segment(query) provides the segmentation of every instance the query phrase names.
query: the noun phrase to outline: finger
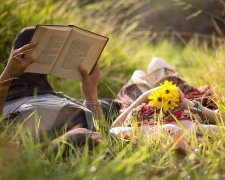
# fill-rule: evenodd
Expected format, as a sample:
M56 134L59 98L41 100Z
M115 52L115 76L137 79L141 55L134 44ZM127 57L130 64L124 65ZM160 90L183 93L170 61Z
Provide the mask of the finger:
M16 51L15 55L21 55L25 52L31 49L37 45L37 44L36 40L35 42L30 43L24 46Z
M100 74L100 71L97 63L94 67L93 72L90 74Z
M20 61L22 64L24 59L20 58L22 57L13 56L12 60L15 61Z
M98 69L98 62L94 67L93 72L94 72L98 71L99 67Z
M86 70L83 66L80 66L79 69L81 74L83 78L85 78L89 75L88 74Z

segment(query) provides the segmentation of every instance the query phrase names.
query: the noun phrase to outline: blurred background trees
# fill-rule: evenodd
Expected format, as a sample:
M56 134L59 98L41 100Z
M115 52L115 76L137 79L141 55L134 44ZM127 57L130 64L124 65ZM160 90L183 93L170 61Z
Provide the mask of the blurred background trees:
M198 0L144 0L140 1L132 0L123 0L117 1L107 0L101 1L79 0L78 3L79 7L88 11L83 17L85 21L91 14L92 22L98 23L100 22L113 25L113 30L116 31L122 32L128 28L132 23L136 22L137 23L131 27L136 30L142 32L144 31L147 32L151 31L158 34L158 35L165 34L169 35L175 32L178 32L182 35L189 38L195 33L211 35L214 34L219 36L224 35L225 29L225 4L224 0L206 0L202 1Z

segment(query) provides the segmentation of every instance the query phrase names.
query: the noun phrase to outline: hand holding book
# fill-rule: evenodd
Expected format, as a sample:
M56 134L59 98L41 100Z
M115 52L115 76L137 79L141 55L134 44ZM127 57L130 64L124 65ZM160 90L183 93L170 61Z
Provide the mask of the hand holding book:
M98 64L96 64L93 70L89 75L83 66L80 67L80 71L82 76L81 87L81 91L85 97L84 105L91 111L95 114L96 114L99 120L104 120L104 116L101 107L101 102L102 101L98 100L97 90L98 82L100 76L100 72L98 66Z
M34 48L39 43L35 42L33 42L31 43L26 45L19 49L13 50L6 66L2 75L7 78L6 79L10 80L16 77L18 77L22 74L24 73L24 72L27 68L31 64L37 61L37 59L36 57L28 56L24 58L23 57L24 54Z
M86 101L96 101L98 100L97 91L98 81L100 76L100 72L98 66L98 64L96 64L93 70L90 75L87 72L84 67L82 67L81 65L80 70L82 77L81 86L81 90L85 97Z

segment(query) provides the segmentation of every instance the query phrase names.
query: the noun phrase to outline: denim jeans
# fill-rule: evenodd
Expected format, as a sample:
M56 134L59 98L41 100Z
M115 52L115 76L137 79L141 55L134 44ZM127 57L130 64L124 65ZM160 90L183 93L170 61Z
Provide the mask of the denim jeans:
M46 74L25 73L18 78L13 80L10 87L6 98L6 102L7 102L25 97L31 96L38 95L50 94L55 95L61 98L65 98L74 103L78 104L82 104L83 100L78 100L67 96L60 92L55 92L49 83ZM120 105L109 98L106 98L102 99L102 109L106 120L111 121L118 115L118 112L120 108ZM14 114L10 114L13 116L14 118Z

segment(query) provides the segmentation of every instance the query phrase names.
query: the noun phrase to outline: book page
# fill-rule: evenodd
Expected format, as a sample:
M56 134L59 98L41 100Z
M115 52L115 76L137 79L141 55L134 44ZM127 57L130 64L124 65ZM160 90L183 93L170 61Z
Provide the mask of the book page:
M32 41L38 41L38 45L35 48L29 55L38 57L38 61L28 67L26 71L27 72L39 73L46 74L50 73L51 70L54 65L55 61L61 50L71 30L69 28L65 29L66 28L57 27L57 25L55 29L49 28L47 27L49 26L38 26L38 28L35 32L34 37L33 35Z
M107 43L107 38L101 38L97 35L92 36L94 35L89 36L90 31L87 33L82 31L82 33L76 31L72 31L65 45L62 50L60 55L53 69L52 73L57 76L66 78L70 78L79 81L82 79L79 71L79 67L80 65L84 66L88 73L90 73L99 57L103 48L104 48L106 41Z

